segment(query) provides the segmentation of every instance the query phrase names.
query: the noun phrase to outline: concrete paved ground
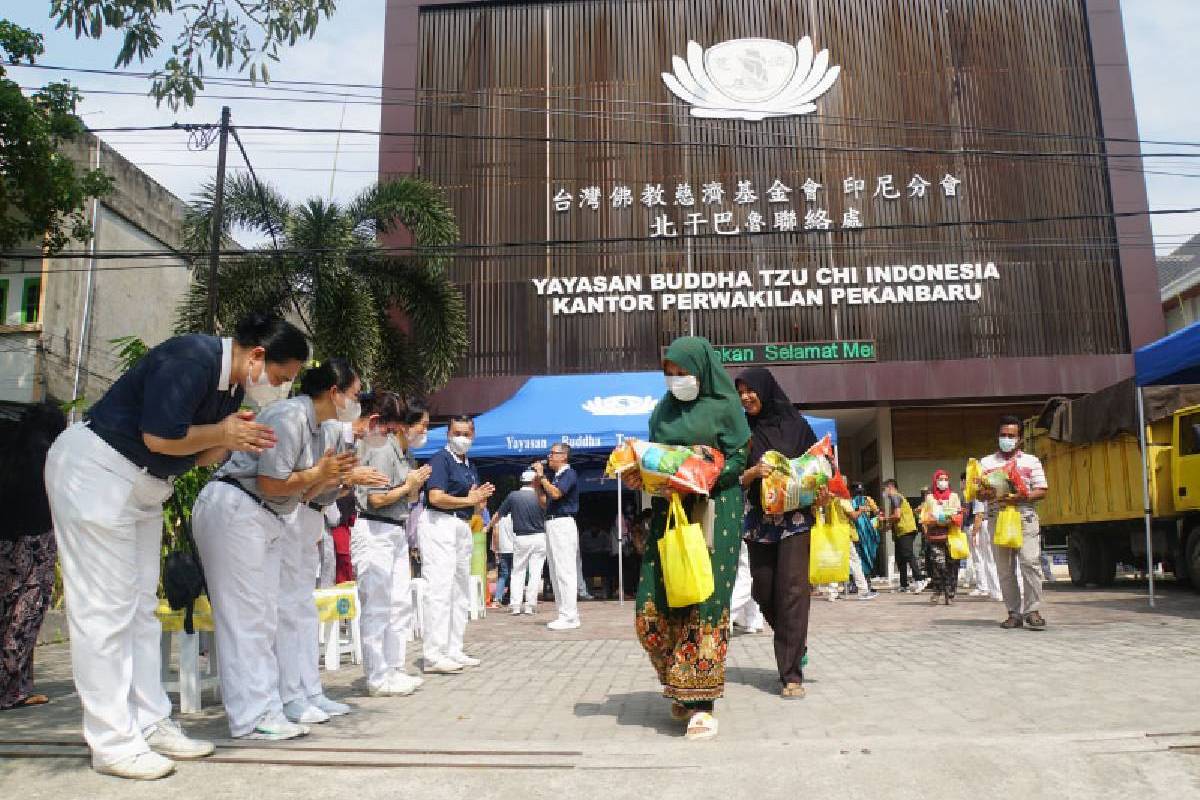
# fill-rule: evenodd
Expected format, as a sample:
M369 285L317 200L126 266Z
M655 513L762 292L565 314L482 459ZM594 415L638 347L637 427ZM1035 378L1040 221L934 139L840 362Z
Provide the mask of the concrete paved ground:
M231 746L219 705L183 720L191 731L218 739L220 760L181 765L176 777L153 784L133 784L96 775L86 768L66 645L38 649L39 688L55 697L50 707L0 713L0 752L34 757L0 757L0 787L20 798L378 798L703 797L1069 798L1200 797L1200 596L1170 586L1154 612L1146 608L1144 587L1130 582L1106 591L1082 591L1060 583L1048 588L1047 632L1000 630L1001 605L963 597L954 608L930 607L926 598L886 593L874 602L814 600L807 699L792 702L778 698L770 634L736 636L730 651L728 697L717 706L722 733L712 742L684 742L632 632L632 603L583 603L584 628L560 635L545 630L549 607L534 619L495 612L469 628L469 648L485 665L460 676L435 677L409 698L366 698L360 669L348 665L324 676L329 695L350 701L357 711L292 744L251 749ZM66 743L17 745L13 741Z

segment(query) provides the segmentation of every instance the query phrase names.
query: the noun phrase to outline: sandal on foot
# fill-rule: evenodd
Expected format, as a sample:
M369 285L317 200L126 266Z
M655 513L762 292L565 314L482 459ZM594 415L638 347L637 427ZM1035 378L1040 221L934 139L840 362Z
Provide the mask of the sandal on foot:
M718 732L718 720L709 712L696 712L690 718L685 738L691 741L707 740L715 737Z
M1025 628L1026 627L1032 630L1044 630L1046 626L1046 622L1039 612L1035 611L1027 615L1024 619Z
M688 721L692 715L692 711L679 701L674 701L671 705L670 713L673 720L680 722Z
M802 684L796 683L790 683L785 685L781 691L781 697L786 698L793 698L797 699L806 697L806 691Z

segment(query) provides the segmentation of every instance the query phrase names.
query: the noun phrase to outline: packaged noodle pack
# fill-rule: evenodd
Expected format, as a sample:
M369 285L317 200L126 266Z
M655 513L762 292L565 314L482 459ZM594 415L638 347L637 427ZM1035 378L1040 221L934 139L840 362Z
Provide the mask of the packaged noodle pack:
M813 505L818 491L834 482L836 475L832 461L833 452L831 437L827 435L804 454L794 459L789 459L776 451L767 451L761 461L771 467L773 472L761 481L761 499L764 512L770 514L779 514Z
M724 466L724 455L710 446L694 446L664 445L630 438L612 452L606 467L606 476L616 477L630 469L639 468L644 491L654 496L667 497L673 494L709 494Z

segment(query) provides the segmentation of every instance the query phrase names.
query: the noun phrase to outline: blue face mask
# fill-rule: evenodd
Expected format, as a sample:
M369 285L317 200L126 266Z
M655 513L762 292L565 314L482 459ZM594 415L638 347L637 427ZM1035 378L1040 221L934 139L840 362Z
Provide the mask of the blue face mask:
M1003 436L998 439L999 450L1003 453L1010 453L1016 450L1018 442L1017 437L1005 437Z

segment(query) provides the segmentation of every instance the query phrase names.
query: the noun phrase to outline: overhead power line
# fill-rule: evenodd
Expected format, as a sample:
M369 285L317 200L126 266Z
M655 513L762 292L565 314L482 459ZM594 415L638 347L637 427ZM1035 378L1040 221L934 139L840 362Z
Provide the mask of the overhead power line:
M471 89L456 87L430 87L277 79L264 83L237 76L216 76L205 80L212 85L252 87L264 91L296 91L290 87L312 87L371 90L385 94L398 93L445 95L482 95L488 97L511 97L589 103L606 107L637 107L641 116L647 116L647 109L665 109L659 116L673 116L679 113L680 105L673 101L632 100L625 98L609 98L549 91L541 88L517 89L486 87ZM1200 147L1200 142L1095 136L1085 134L964 126L941 123L819 114L812 114L805 119L827 123L853 123L876 127L903 128L930 131L969 132L992 135L1149 145ZM34 64L13 67L143 79L152 77L154 73L145 71L83 68L59 65ZM378 95L380 102L394 102ZM364 95L350 94L354 98L364 98ZM502 110L504 106L485 106ZM721 130L714 126L708 130ZM544 106L539 111L546 114Z

